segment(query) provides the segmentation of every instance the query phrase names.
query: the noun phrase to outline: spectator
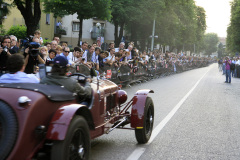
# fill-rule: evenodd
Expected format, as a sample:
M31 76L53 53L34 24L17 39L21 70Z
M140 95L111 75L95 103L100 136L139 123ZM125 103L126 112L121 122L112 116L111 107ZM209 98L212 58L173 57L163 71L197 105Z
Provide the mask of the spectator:
M54 37L53 40L54 41L58 42L56 43L59 44L60 42L60 38L58 37Z
M96 47L95 50L95 54L93 56L93 62L95 66L95 68L98 72L99 70L99 57L101 52L101 48L100 47Z
M49 52L48 56L46 60L46 64L45 62L46 66L52 66L53 64L54 59L56 56L57 52L55 50L51 49L47 52Z
M51 43L46 43L45 46L47 47L48 51L51 49Z
M45 60L44 62L43 57L40 56L39 51L40 44L35 42L30 42L29 47L30 48L26 48L24 52L25 62L25 67L26 65L25 72L26 73L28 74L35 73L35 70L39 63L40 64L45 64Z
M19 48L17 46L17 37L13 35L10 36L11 40L11 46L9 50L9 51L11 54L18 53Z
M95 42L93 42L92 47L93 45L94 49L97 47L97 43Z
M109 66L113 65L113 64L115 61L115 57L114 52L115 54L115 50L116 49L112 48L111 47L109 55L106 59L106 64L111 65Z
M125 45L124 41L123 43L122 41L119 45L119 48L115 48L115 52L119 52L120 49L124 49Z
M88 42L82 42L82 46L81 46L83 51L85 52L88 48Z
M84 54L83 55L84 60L85 58L84 63L90 66L92 66L92 61L93 63L92 57L93 59L93 54L95 50L93 46L89 47L89 49L87 52L86 50Z
M52 41L51 44L51 49L52 49L56 50L58 43L57 41Z
M43 43L43 38L41 36L41 31L40 30L36 30L34 33L34 37L38 38L39 40L40 45L44 44Z
M46 60L48 56L48 50L46 46L44 46L40 48L40 55L43 59L46 63Z
M225 61L226 67L226 79L225 83L231 83L231 74L230 69L231 61L227 56Z
M233 77L235 77L235 67L236 69L235 64L236 62L234 58L232 58L231 61L230 70L232 78Z
M71 59L74 64L81 63L82 63L82 60L83 52L79 47L75 47L73 53L72 59Z
M68 44L65 42L64 41L61 45L62 49L64 50L65 47L68 47Z
M115 43L114 42L110 42L109 45L109 50L108 48L109 53L111 48L115 48Z
M99 68L103 68L104 66L104 62L106 62L106 57L108 57L109 53L107 52L101 51L100 54L100 56L98 56L99 66Z
M18 54L13 54L15 55L10 56L7 62L7 67L9 71L9 73L5 74L4 75L0 77L0 83L39 83L39 79L34 75L32 74L28 74L24 73L25 68L24 63L24 57L22 55Z
M11 40L9 36L4 36L2 41L1 43L2 47L0 49L0 77L3 74L7 73L7 61L9 57L12 54L9 51L9 49L11 44Z
M63 50L61 46L59 45L57 45L56 49L57 55L55 56L59 56L62 52L63 54Z
M131 54L126 58L129 59L133 59L132 53L133 49L133 46L131 45L129 45L127 49L125 50Z
M73 63L71 59L70 60L68 56L70 52L70 51L69 47L65 47L63 50L63 51L64 52L59 55L62 56L67 59L69 65L72 65Z

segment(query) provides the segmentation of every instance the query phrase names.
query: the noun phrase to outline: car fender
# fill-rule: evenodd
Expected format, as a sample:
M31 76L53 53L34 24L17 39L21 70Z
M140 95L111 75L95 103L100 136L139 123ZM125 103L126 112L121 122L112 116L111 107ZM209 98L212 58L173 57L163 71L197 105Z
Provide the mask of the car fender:
M85 118L89 125L90 130L95 128L93 122L92 116L90 111L85 105L77 104L70 104L72 105L67 105L59 108L55 113L51 121L47 131L46 138L46 139L55 140L64 140L69 126L74 115L81 115Z
M155 91L146 89L144 90L140 90L136 92L132 100L133 101L132 103L131 120L131 127L134 128L141 129L143 127L144 119L144 113L146 98L148 97L148 93L155 93L153 92Z

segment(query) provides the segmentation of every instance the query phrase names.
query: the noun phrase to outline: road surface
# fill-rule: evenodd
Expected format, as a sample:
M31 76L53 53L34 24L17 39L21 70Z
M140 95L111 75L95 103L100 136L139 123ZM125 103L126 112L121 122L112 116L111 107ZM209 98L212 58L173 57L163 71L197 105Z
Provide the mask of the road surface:
M197 159L232 159L240 159L240 83L240 79L233 78L231 84L224 83L225 77L218 71L217 64L213 64L207 67L192 70L152 80L148 82L133 86L130 88L123 88L127 92L129 98L133 96L136 91L140 89L153 89L155 93L150 95L155 105L155 112L154 129L149 143L144 145L138 145L136 140L134 131L117 129L107 135L102 136L92 141L91 156L91 160L156 160Z

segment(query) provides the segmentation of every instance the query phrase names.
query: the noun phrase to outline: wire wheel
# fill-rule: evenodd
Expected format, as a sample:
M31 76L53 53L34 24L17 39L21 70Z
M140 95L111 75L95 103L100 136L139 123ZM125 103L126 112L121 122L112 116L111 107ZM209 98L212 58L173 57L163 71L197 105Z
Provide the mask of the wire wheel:
M87 160L89 159L90 147L90 137L89 128L87 123L85 119L81 116L75 116L72 120L65 138L63 141L56 141L53 143L51 157L52 160Z
M138 142L138 143L142 144L147 143L151 136L153 128L154 118L154 107L152 99L149 97L147 97L145 105L144 114L144 121L143 128L141 129L135 129L135 136Z

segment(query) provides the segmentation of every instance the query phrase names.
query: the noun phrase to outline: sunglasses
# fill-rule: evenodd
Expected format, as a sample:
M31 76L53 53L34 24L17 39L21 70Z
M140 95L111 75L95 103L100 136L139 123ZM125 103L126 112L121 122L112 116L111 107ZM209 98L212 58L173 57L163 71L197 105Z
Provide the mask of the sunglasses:
M65 51L63 52L69 53L71 51Z

